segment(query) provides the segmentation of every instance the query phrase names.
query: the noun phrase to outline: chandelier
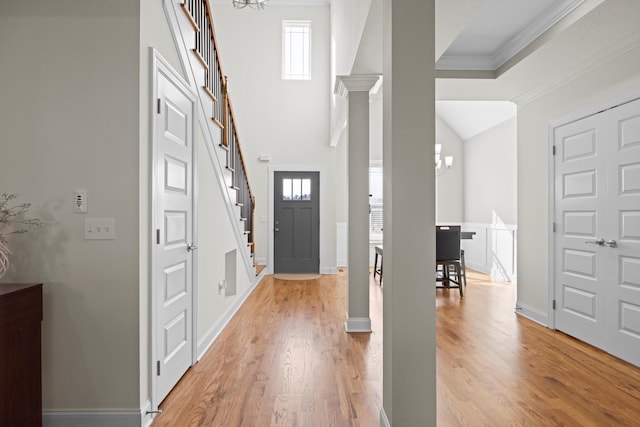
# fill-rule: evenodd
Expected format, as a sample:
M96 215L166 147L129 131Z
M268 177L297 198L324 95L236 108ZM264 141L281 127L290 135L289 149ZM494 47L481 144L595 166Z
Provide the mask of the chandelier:
M444 156L444 169L443 166L443 162L441 158L441 154L442 144L435 144L435 164L436 176L439 176L443 174L448 170L452 168L453 164L453 156Z
M268 0L232 0L234 7L238 9L242 9L248 6L248 7L260 10L264 9L265 5Z

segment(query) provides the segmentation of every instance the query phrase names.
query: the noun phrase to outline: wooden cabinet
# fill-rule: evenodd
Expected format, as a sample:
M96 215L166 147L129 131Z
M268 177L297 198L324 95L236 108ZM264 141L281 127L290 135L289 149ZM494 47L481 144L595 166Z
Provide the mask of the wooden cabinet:
M42 284L0 284L0 427L29 427L42 425L41 347L41 322L43 318L42 301Z

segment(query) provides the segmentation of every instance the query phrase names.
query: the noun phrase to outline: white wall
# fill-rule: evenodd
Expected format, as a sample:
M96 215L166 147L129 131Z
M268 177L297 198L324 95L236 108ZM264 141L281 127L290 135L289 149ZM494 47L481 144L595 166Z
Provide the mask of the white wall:
M558 86L525 105L519 105L518 112L518 255L518 305L546 317L548 312L549 254L549 181L550 177L548 127L550 123L578 110L601 105L617 98L638 92L640 85L640 48L637 41L640 37L640 29L637 24L637 18L640 14L640 2L630 1L612 2L609 13L599 15L596 22L594 16L587 16L563 34L583 44L589 44L602 38L605 33L617 32L623 50L613 46L607 51L619 50L609 61L578 68L563 86ZM585 32L578 33L579 28Z
M27 281L44 282L44 316L42 338L43 407L45 411L100 408L122 410L139 408L139 234L139 30L139 10L136 2L117 0L105 2L77 0L60 1L33 0L28 2L0 2L0 55L3 59L0 77L0 182L3 191L20 193L22 201L33 202L32 213L46 222L45 228L11 239L13 268L3 281ZM88 217L115 217L116 240L88 241L83 239L84 220ZM88 214L76 214L72 212L73 192L77 188L88 190Z
M331 18L332 22L331 31L331 35L332 45L334 49L334 71L336 75L350 75L356 57L371 5L371 0L333 0L331 3Z
M381 164L383 159L383 103L382 90L380 89L379 93L374 95L370 96L369 113L369 136L370 140L369 155L370 161Z
M365 28L371 5L371 0L333 0L330 7L330 50L331 54L330 61L330 91L333 91L337 75L350 75L358 52L358 48ZM340 139L346 140L347 102L345 97L338 95L331 95L330 130L331 145L341 144Z
M230 4L214 5L213 11L223 70L229 76L230 94L236 116L239 136L245 157L250 183L256 199L256 252L258 258L266 259L268 251L268 166L325 166L328 200L321 200L321 223L327 224L327 233L321 236L321 270L336 267L336 210L334 198L336 179L332 172L336 165L336 149L329 146L330 82L330 54L329 5L296 7L273 4L261 11L234 9ZM282 20L312 20L312 81L285 81L281 79ZM272 157L269 163L260 162L257 157L262 154L268 154Z
M435 123L436 127L436 143L443 145L441 149L442 169L439 175L436 179L436 223L455 223L460 224L465 220L464 215L464 199L466 190L464 181L466 172L465 167L465 157L464 146L461 140L449 126L436 115ZM450 155L454 157L453 167L447 170L444 164L444 157Z
M464 183L465 190L464 203L464 214L465 222L475 223L516 225L517 218L517 120L513 118L483 132L469 139L464 142L464 168L465 172Z
M238 301L250 287L254 278L248 277L247 271L241 258L241 251L247 251L246 247L239 246L229 220L224 203L222 192L217 184L217 178L200 128L198 128L198 233L197 270L198 284L197 291L198 299L197 334L198 346L200 350L209 345L218 332L227 310ZM219 282L225 278L225 254L236 249L236 295L226 297L224 291L219 289Z

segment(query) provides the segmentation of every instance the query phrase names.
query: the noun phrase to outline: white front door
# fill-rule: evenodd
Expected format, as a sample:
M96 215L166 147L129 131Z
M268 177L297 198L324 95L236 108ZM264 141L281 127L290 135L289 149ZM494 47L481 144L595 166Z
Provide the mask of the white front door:
M554 142L556 148L555 165L555 219L557 227L555 235L555 320L557 329L640 366L640 100L638 100L565 125L555 129Z
M159 404L193 363L193 280L194 204L194 136L195 104L192 95L164 67L159 67L156 76L156 108L154 122L154 209L153 280L154 328L155 340L153 373L155 377L154 404Z

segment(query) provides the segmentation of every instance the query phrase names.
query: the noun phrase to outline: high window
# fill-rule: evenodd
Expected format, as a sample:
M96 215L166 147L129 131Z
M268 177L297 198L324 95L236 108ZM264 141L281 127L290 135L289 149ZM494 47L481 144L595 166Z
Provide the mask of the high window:
M283 61L283 79L288 80L311 80L311 21L283 21L283 53L282 57Z

